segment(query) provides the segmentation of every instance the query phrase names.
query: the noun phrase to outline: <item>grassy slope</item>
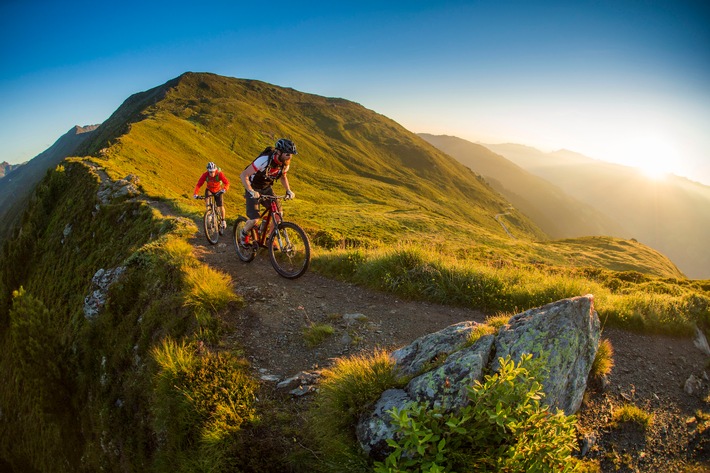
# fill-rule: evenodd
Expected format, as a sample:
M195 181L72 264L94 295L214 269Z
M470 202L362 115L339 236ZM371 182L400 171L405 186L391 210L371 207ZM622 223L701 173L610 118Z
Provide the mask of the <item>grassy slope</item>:
M215 160L232 182L232 191L225 197L230 218L243 213L242 190L237 178L240 172L262 148L283 136L293 138L300 151L292 164L291 183L299 198L287 206L288 214L315 235L320 231L342 240L371 247L405 240L418 242L477 258L566 265L569 253L580 254L574 261L615 269L621 267L666 277L682 277L681 273L663 256L646 247L642 260L621 245L597 245L595 240L567 241L545 244L546 235L524 215L516 211L501 218L517 239L510 239L493 216L508 211L509 203L474 173L391 120L352 102L312 95L259 82L202 74L188 73L158 88L131 97L96 133L83 151L94 155L104 148L103 163L115 179L132 172L140 177L144 190L151 196L171 201L177 208L197 215L202 206L189 198L206 161ZM116 140L115 132L126 130L125 120L131 120L130 131Z

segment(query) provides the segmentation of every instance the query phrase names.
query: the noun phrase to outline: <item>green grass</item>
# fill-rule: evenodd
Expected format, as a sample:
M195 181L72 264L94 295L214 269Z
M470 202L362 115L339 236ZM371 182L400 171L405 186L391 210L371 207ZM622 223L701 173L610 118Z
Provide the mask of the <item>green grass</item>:
M303 329L303 336L306 344L309 348L313 348L317 346L334 334L335 330L331 325L323 324L311 324Z
M394 362L387 352L379 350L370 355L362 355L336 359L332 366L323 370L318 397L309 417L312 435L322 456L318 467L326 471L341 471L362 472L369 471L368 462L356 446L355 433L354 429L358 419L372 403L376 401L386 389L405 386L407 380L399 377L394 368Z
M403 297L456 305L493 312L498 311L516 313L565 298L588 294L594 294L596 308L603 323L644 332L690 335L695 324L706 327L710 319L710 293L700 283L681 280L647 276L640 273L618 272L598 269L587 271L571 268L521 264L496 267L485 261L458 258L446 252L410 244L396 247L370 250L358 249L334 250L320 253L313 262L313 268L327 275L350 280L380 290L390 291Z
M247 372L247 363L229 353L200 350L197 346L167 339L152 350L153 358L159 367L156 378L154 409L155 415L155 433L166 442L158 451L156 466L158 471L224 471L235 459L223 453L238 449L239 435L243 425L255 422L257 418L255 405L257 384Z
M594 378L600 378L609 375L614 365L613 357L614 353L613 347L610 340L606 339L601 339L599 343L598 349L589 374L589 377Z
M654 415L632 404L625 403L620 407L615 409L612 415L611 425L615 427L622 423L634 423L645 429L650 428L653 423Z

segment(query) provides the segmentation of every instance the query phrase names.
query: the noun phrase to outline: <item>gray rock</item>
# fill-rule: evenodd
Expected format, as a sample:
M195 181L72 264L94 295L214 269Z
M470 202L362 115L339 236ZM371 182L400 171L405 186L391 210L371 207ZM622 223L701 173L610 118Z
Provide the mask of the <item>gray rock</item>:
M356 428L357 438L365 452L375 459L381 461L390 453L391 449L387 444L387 439L393 438L394 432L394 428L391 421L391 417L388 411L394 407L402 409L415 403L403 389L390 389L383 392L381 396L374 406L372 412L362 417Z
M469 403L468 388L483 378L483 372L488 362L494 342L494 336L490 335L480 338L476 343L449 356L444 364L411 380L405 389L409 396L416 401L427 403L431 407L440 407L449 412L458 410Z
M545 394L543 401L553 408L560 408L568 415L575 413L580 407L590 369L596 355L600 334L599 320L593 306L593 297L590 295L563 300L516 315L495 335L483 336L469 347L465 346L472 330L477 324L473 322L462 322L416 340L411 344L394 352L392 356L402 373L417 376L403 389L392 389L385 391L369 412L362 415L356 428L357 437L364 451L377 460L383 460L392 450L385 442L395 434L388 411L394 407L401 410L417 402L455 412L468 403L468 388L486 374L500 369L498 358L509 356L518 363L523 354L532 354L534 359L546 360L545 371L539 375Z
M461 348L468 339L474 327L479 324L472 321L465 321L445 328L437 332L420 337L410 344L393 352L391 355L402 374L412 376L420 374L427 366L439 358L445 357Z
M92 278L92 291L89 295L85 297L84 304L84 314L86 319L91 320L96 317L105 304L109 286L115 282L125 272L125 267L117 267L117 268L105 270L103 268L98 270Z
M593 296L588 295L563 300L538 308L528 310L512 317L507 326L501 329L496 339L496 358L492 367L493 371L499 371L498 358L504 358L509 355L518 363L522 354L529 353L535 358L542 358L546 360L547 372L543 374L541 381L546 396L543 400L549 407L562 409L567 416L576 413L581 405L584 392L586 388L588 375L595 357L599 342L600 332L600 323L593 305Z

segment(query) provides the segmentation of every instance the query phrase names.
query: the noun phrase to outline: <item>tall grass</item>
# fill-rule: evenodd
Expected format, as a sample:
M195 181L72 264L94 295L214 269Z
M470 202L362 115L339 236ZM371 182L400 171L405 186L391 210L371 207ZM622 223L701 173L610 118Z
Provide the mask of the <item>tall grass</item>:
M627 273L616 273L612 271L594 272L592 276L576 269L525 264L497 266L475 259L458 258L445 251L409 244L402 244L396 247L385 249L336 249L318 254L312 266L324 274L350 280L380 290L390 291L403 297L456 305L488 311L518 312L565 298L588 294L595 295L595 307L604 323L644 332L675 334L692 334L694 324L710 325L710 294L697 285L690 285L674 280L641 276L639 284L629 280Z
M157 471L226 471L228 456L223 453L238 450L239 433L243 425L257 421L255 404L257 384L248 374L246 362L228 353L212 352L196 345L176 341L168 338L152 350L153 359L159 367L155 382L155 431L165 444L158 450Z
M361 472L368 471L368 463L357 447L354 428L359 418L371 404L375 402L386 389L404 386L407 382L396 373L393 360L386 351L379 350L368 356L354 356L336 359L333 366L323 370L318 397L309 417L314 438L323 454L323 471Z

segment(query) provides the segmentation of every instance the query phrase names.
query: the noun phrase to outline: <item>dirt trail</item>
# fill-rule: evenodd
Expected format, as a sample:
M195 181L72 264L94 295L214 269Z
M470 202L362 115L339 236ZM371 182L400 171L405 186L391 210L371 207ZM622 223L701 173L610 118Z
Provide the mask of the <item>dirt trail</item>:
M362 352L369 353L377 347L396 348L409 343L418 337L463 320L484 321L485 315L476 311L421 302L404 301L393 296L320 276L310 271L297 280L285 280L274 271L265 252L261 251L253 262L247 264L238 260L232 246L231 235L225 234L217 245L211 246L200 232L191 241L200 260L232 277L236 292L246 300L247 308L231 310L226 320L232 329L228 339L243 347L254 368L262 375L274 375L282 379L302 371L328 366L334 358ZM590 388L579 415L581 429L592 439L590 456L601 460L602 471L675 471L688 461L710 461L710 429L704 433L693 417L699 409L710 410L705 399L708 395L708 377L705 373L707 358L689 339L642 335L606 328L602 336L612 341L615 364L606 391ZM612 428L609 423L613 409L628 401L655 414L654 425L644 433L630 425ZM307 348L302 330L311 323L330 324L336 332L316 348ZM683 386L692 374L700 380L700 390L695 394L686 394Z

